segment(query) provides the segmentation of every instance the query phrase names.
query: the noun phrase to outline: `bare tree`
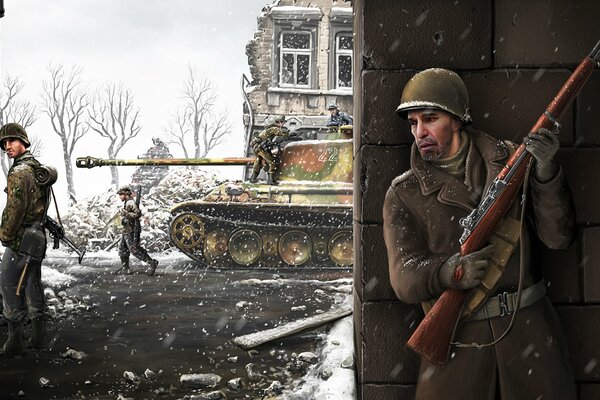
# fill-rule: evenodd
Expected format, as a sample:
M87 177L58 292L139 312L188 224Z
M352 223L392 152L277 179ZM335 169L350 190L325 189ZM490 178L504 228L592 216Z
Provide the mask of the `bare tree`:
M137 136L141 129L138 118L139 116L139 108L134 107L134 97L130 89L123 89L122 83L118 86L113 83L107 83L95 96L91 104L91 108L88 112L89 118L88 126L103 137L109 139L110 143L107 150L109 158L114 159L126 143L131 139ZM119 178L117 166L111 166L112 185L117 188L119 184Z
M188 66L188 75L182 89L182 102L178 110L172 118L170 123L166 130L170 143L180 146L186 158L189 157L190 152L188 148L189 141L188 136L192 138L192 142L194 158L205 158L209 151L222 142L225 137L231 133L231 126L227 120L227 115L224 111L218 115L215 110L216 92L213 84L207 78L200 79L195 68Z
M90 129L83 119L84 113L88 103L85 91L81 89L82 84L80 79L81 69L74 66L67 72L63 65L53 66L49 64L48 69L50 78L42 83L43 89L43 111L49 116L54 132L61 138L66 175L69 201L71 205L77 202L73 178L72 161L72 153L77 143L85 134Z
M34 123L36 119L36 108L28 101L18 99L17 97L22 90L24 86L16 77L7 76L4 80L0 89L0 126L10 122L16 122L26 129ZM3 151L0 156L0 164L4 177L7 177L11 161ZM33 138L29 138L32 145L33 145Z

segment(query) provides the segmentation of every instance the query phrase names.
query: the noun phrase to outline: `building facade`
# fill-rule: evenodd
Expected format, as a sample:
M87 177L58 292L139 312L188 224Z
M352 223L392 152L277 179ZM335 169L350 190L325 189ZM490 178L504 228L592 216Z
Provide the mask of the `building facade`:
M326 123L329 116L327 105L334 102L341 111L352 114L353 104L353 24L352 9L349 2L334 0L305 1L301 0L279 0L263 9L263 13L257 18L258 30L246 48L251 76L242 78L242 86L245 98L244 111L244 123L246 130L246 144L251 139L252 134L265 128L279 115L286 115L286 125L292 133L305 139L320 139L327 134Z

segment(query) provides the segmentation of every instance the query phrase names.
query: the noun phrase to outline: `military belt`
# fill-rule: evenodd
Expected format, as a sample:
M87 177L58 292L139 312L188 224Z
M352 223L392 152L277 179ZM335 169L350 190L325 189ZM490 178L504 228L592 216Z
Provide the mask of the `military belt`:
M503 316L510 315L516 310L517 292L511 293L504 292L489 298L480 309L465 321L474 321L488 319ZM544 279L521 291L521 297L519 307L521 309L531 306L543 298L546 292Z

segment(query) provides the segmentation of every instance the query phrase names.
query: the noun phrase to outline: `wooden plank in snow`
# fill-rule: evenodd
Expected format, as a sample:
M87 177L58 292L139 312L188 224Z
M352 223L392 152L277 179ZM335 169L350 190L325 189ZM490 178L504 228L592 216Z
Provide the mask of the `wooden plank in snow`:
M265 343L297 333L308 329L317 327L329 322L331 322L351 314L353 308L346 306L320 314L291 322L277 327L254 333L237 337L232 342L245 349L253 348Z

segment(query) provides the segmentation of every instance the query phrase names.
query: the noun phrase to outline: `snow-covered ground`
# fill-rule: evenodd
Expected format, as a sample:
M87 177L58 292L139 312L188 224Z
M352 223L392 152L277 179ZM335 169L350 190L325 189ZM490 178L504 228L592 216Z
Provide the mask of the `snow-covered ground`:
M352 316L350 315L334 322L328 332L321 335L321 342L316 351L317 361L311 364L306 375L296 380L284 390L269 394L271 398L285 400L327 400L331 399L342 400L356 400L355 378L353 356L353 331ZM75 284L78 278L88 273L98 273L99 268L93 265L113 260L117 262L115 252L98 251L87 253L83 267L77 264L77 258L63 249L56 250L50 249L42 270L43 284L57 292ZM315 291L325 288L332 289L335 293L335 303L340 307L352 305L351 279L311 280L303 282L315 287ZM155 256L160 260L159 269L172 272L172 266L187 259L177 251L173 251ZM235 283L239 285L266 286L277 286L294 284L292 279L275 278L271 279L248 279Z

